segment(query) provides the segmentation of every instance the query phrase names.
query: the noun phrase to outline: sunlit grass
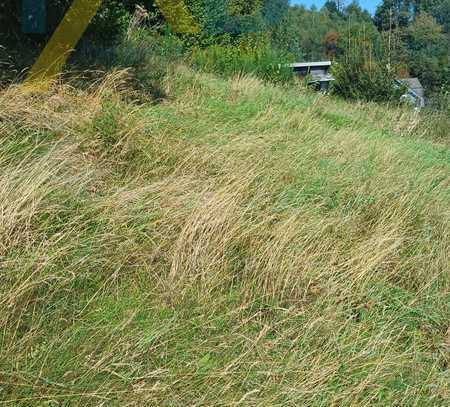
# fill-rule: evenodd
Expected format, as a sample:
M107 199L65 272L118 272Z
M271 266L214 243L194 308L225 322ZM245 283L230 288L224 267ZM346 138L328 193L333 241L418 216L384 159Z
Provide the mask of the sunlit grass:
M18 406L51 402L63 405L401 405L448 405L449 255L449 150L442 138L433 138L432 127L411 111L378 105L352 104L295 88L276 87L244 75L225 80L179 67L163 84L167 99L158 105L133 102L127 91L127 72L114 72L84 91L68 84L57 85L49 95L22 95L14 86L0 93L0 329L0 399Z

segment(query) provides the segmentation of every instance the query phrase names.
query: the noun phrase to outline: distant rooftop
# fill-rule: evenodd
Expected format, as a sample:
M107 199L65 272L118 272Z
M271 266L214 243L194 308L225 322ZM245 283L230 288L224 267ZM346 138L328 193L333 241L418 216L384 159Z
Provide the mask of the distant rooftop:
M301 68L316 67L320 67L331 66L331 61L318 61L316 62L305 62L293 63L289 65L289 67L294 68Z
M397 81L402 83L417 94L418 96L423 97L424 97L424 90L418 78L414 78L413 77L409 78L402 78Z

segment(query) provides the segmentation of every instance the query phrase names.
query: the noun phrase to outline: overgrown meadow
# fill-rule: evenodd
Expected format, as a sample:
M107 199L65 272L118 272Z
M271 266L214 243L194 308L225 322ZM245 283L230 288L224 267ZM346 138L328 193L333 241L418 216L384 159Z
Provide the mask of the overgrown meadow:
M209 55L168 64L135 42L104 56L114 60L107 72L85 71L64 75L47 94L24 94L17 85L9 85L0 94L0 401L13 405L247 406L350 405L446 406L449 401L449 168L448 129L438 117L418 114L408 107L346 101L311 92L296 82L268 83L249 73L218 76L204 63Z

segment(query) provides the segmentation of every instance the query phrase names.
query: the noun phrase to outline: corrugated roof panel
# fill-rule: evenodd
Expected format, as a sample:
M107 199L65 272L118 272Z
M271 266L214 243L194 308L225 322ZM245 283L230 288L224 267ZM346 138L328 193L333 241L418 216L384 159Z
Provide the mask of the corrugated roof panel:
M308 67L309 68L314 67L331 66L331 61L318 61L316 62L309 62L293 63L289 65L289 67L294 68Z

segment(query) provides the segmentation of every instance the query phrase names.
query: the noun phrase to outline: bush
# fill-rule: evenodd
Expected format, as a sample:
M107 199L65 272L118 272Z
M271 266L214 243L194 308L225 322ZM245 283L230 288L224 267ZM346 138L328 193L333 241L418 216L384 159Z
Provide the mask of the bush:
M89 42L84 42L80 47L73 61L76 66L83 70L87 69L91 70L96 69L107 71L116 68L129 68L133 78L132 85L140 97L150 97L154 100L161 100L165 95L162 84L173 61L182 57L184 49L180 40L172 35L160 35L145 28L139 28L127 35L122 36L114 46L105 46L93 45Z
M275 49L270 46L269 41L255 39L254 37L246 36L241 38L235 43L215 44L205 48L195 47L192 49L191 60L195 67L210 72L225 76L231 76L237 73L241 73L254 74L262 79L274 82L287 82L293 78L291 69L283 66L287 62L291 59L290 55L284 52Z
M344 50L344 55L333 65L332 72L335 80L332 84L332 91L337 94L346 98L380 102L394 100L398 100L403 90L394 87L394 76L392 71L391 71L381 63L376 62L370 42L359 38L353 38L351 41L351 46Z
M116 0L109 0L102 5L101 9L97 12L92 21L86 34L89 37L97 42L104 43L113 43L116 38L117 38L125 32L131 15L124 3Z
M332 85L332 91L337 94L346 98L353 99L363 99L361 100L380 102L394 100L398 100L400 96L400 91L394 87L393 77L379 65L375 63L369 65L365 63L359 63L354 60L349 62L343 62L335 63L332 69L332 73L335 79Z
M444 87L440 91L435 93L428 98L426 107L423 112L423 119L421 123L421 127L426 135L433 135L433 138L448 143L450 140L449 128L450 130L450 91Z
M431 110L440 112L445 113L450 117L450 88L447 84L447 86L442 86L442 88L438 91L433 94L428 98L427 107Z

